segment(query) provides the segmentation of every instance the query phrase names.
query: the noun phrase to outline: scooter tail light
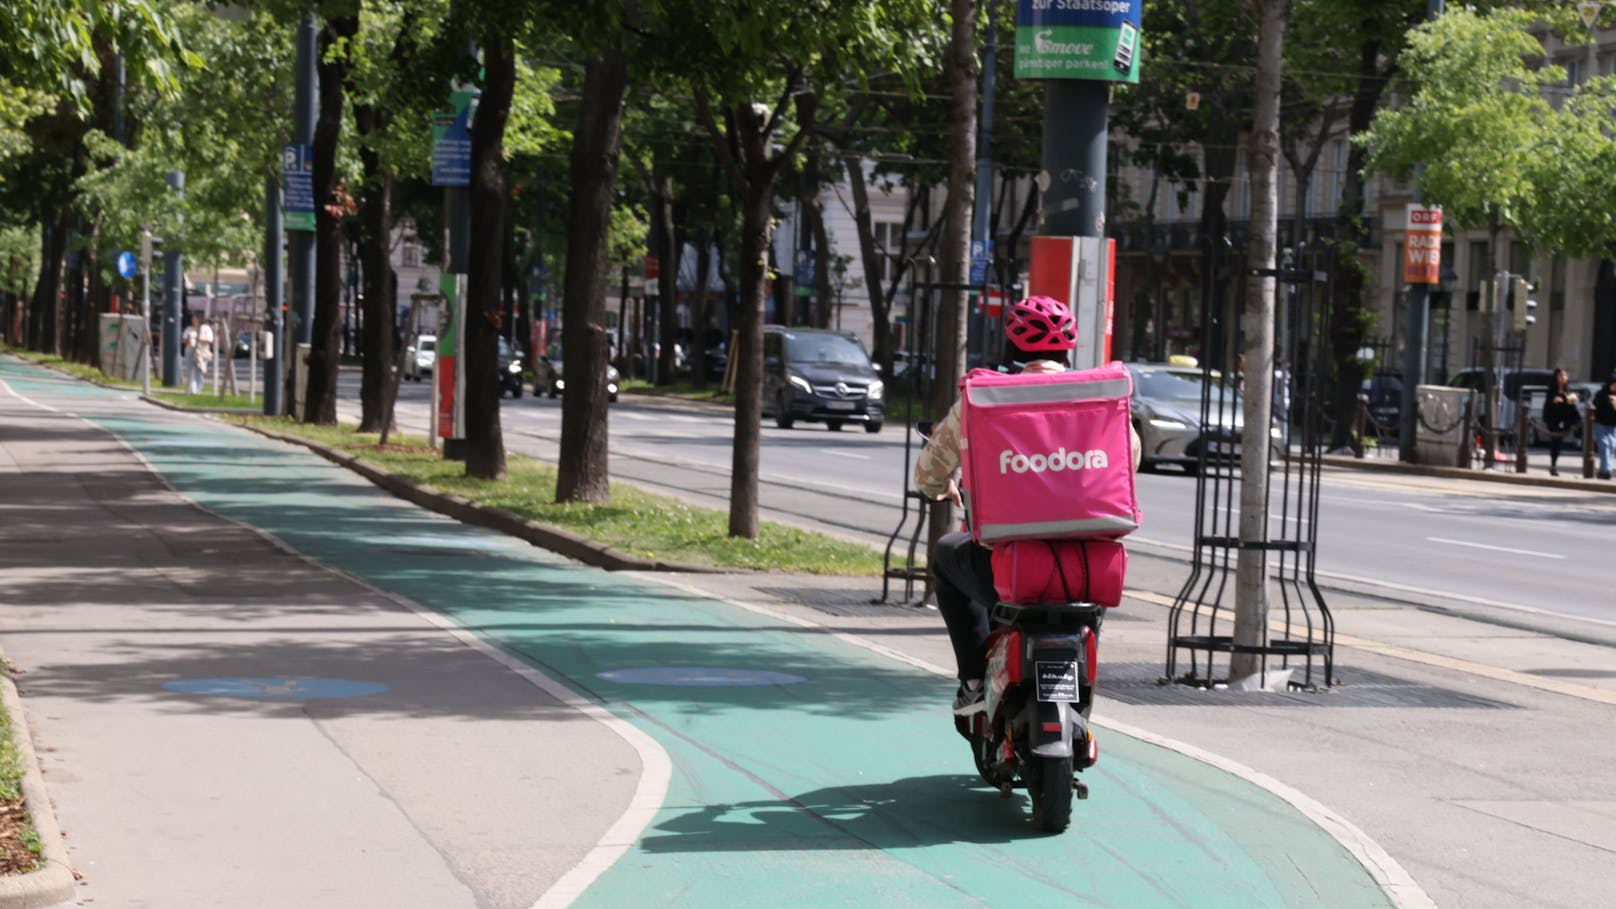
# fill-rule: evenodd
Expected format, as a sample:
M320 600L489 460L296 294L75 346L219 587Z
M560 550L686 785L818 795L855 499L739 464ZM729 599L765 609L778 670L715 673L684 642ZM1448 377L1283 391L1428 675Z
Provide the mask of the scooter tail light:
M1088 747L1087 762L1088 766L1092 766L1097 762L1098 756L1098 742L1091 729L1088 734Z
M1085 661L1085 670L1086 684L1092 686L1096 684L1098 667L1097 656L1097 636L1092 629L1085 628L1083 634L1083 641Z

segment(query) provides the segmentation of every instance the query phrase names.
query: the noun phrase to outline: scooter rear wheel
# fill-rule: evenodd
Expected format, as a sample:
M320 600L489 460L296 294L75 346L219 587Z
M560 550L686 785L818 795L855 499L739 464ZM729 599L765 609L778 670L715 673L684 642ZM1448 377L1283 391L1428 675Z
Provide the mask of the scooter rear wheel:
M1061 833L1070 825L1073 796L1073 760L1071 756L1034 758L1026 765L1025 775L1032 806L1032 818L1034 826L1049 833Z

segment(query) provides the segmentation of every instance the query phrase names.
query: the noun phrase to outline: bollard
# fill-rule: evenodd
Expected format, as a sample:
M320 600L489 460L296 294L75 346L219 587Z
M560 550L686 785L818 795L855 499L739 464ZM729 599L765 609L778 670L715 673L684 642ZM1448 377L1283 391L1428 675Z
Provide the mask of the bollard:
M1592 404L1591 401L1583 415L1583 479L1593 479L1595 475L1594 446L1594 414Z
M1352 436L1353 455L1357 459L1362 459L1366 457L1365 436L1367 409L1367 398L1360 396L1357 401L1357 405L1354 417L1354 428Z
M1460 441L1458 460L1458 467L1468 469L1472 467L1475 442L1474 407L1473 400L1467 394L1465 401L1463 416L1463 431Z
M1529 438L1530 407L1524 399L1520 403L1518 413L1516 440L1516 461L1515 472L1521 474L1527 473L1527 457Z

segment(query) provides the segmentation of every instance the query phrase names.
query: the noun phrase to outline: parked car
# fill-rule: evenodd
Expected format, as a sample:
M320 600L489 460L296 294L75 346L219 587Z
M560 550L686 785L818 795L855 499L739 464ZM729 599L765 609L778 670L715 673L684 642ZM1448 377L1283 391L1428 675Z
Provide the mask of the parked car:
M1212 428L1203 427L1200 417L1202 395L1207 383L1200 368L1151 363L1129 363L1134 389L1130 404L1131 416L1141 441L1141 470L1152 470L1160 464L1177 464L1192 473L1197 471L1203 449L1209 460L1231 461L1238 458L1243 434L1243 403L1237 391L1229 384L1215 385L1210 389L1214 409L1222 401L1223 418ZM1278 425L1272 425L1268 433L1272 459L1283 458L1283 433Z
M1534 369L1506 370L1501 368L1496 370L1499 408L1498 423L1500 429L1508 432L1514 429L1520 401L1525 389L1535 387L1546 388L1553 378L1554 369ZM1484 410L1485 377L1486 369L1471 366L1454 374L1448 381L1449 386L1471 389L1476 393L1476 410L1478 423L1485 426L1487 420Z
M839 431L846 423L862 423L867 433L878 433L883 426L885 385L862 345L852 334L800 327L766 326L764 340L763 416L773 417L778 427L789 430L796 422L823 422L830 431Z
M565 381L563 373L563 357L561 345L557 343L552 345L548 354L540 359L540 366L537 371L538 377L535 381L535 395L546 389L549 398L553 399L565 391ZM620 373L616 368L608 363L605 368L608 398L609 402L617 402L619 393Z
M421 376L432 374L435 362L437 336L433 334L421 334L407 347L405 361L406 377L414 381L420 381Z
M239 331L233 349L233 358L245 358L251 356L254 339L254 331L249 329Z
M498 337L498 368L501 396L508 392L513 398L521 398L523 393L523 379L524 361L520 350L505 337Z
M1361 383L1360 396L1366 401L1371 421L1365 428L1366 433L1394 436L1399 432L1401 417L1402 379L1399 373L1381 372L1366 378Z

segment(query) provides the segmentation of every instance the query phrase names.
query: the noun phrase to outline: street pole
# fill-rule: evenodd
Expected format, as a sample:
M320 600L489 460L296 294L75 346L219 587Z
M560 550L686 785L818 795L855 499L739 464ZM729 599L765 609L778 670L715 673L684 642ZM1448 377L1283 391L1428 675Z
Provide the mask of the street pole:
M972 230L972 248L980 249L986 260L980 284L988 284L988 270L994 258L990 247L993 174L993 160L991 144L996 84L996 38L995 17L996 3L987 2L987 32L982 65L981 109L976 149L976 184ZM983 365L987 365L985 358L987 300L978 298L975 309L978 314L969 320L967 328L968 362L973 352Z
M282 209L279 185L274 175L265 177L265 222L262 267L265 296L264 328L265 342L265 380L263 413L268 416L283 415L284 358L280 347L283 337L282 314L285 300L283 273L284 262ZM255 337L254 348L259 344Z
M1103 237L1105 224L1105 191L1110 83L1084 79L1051 79L1046 81L1040 182L1048 184L1043 188L1043 219L1040 231L1043 235Z
M183 287L182 260L177 237L165 238L164 259L165 263L162 340L163 386L176 388L179 384L180 337ZM179 200L184 198L184 174L180 171L170 171L166 176L166 184L174 190Z
M1429 318L1429 285L1424 283L1411 284L1405 316L1405 343L1399 411L1399 432L1400 460L1407 463L1415 463L1417 454L1414 442L1417 426L1417 386L1425 381L1427 365L1427 333ZM1444 12L1444 0L1428 0L1428 20L1436 20ZM1424 170L1422 165L1417 170L1412 200L1417 204L1422 201L1419 186L1419 174Z
M143 325L141 361L142 383L143 394L148 397L151 393L152 350L151 339L151 273L153 245L150 227L145 225L142 230L141 260L142 284L142 311Z
M288 410L295 418L302 401L298 400L298 377L305 369L298 362L298 345L311 343L315 292L315 233L305 230L293 230L290 237L292 292L291 323L283 333L286 337L284 367L292 389ZM318 61L318 24L311 9L304 16L297 31L295 97L293 142L299 145L312 145L317 117Z

